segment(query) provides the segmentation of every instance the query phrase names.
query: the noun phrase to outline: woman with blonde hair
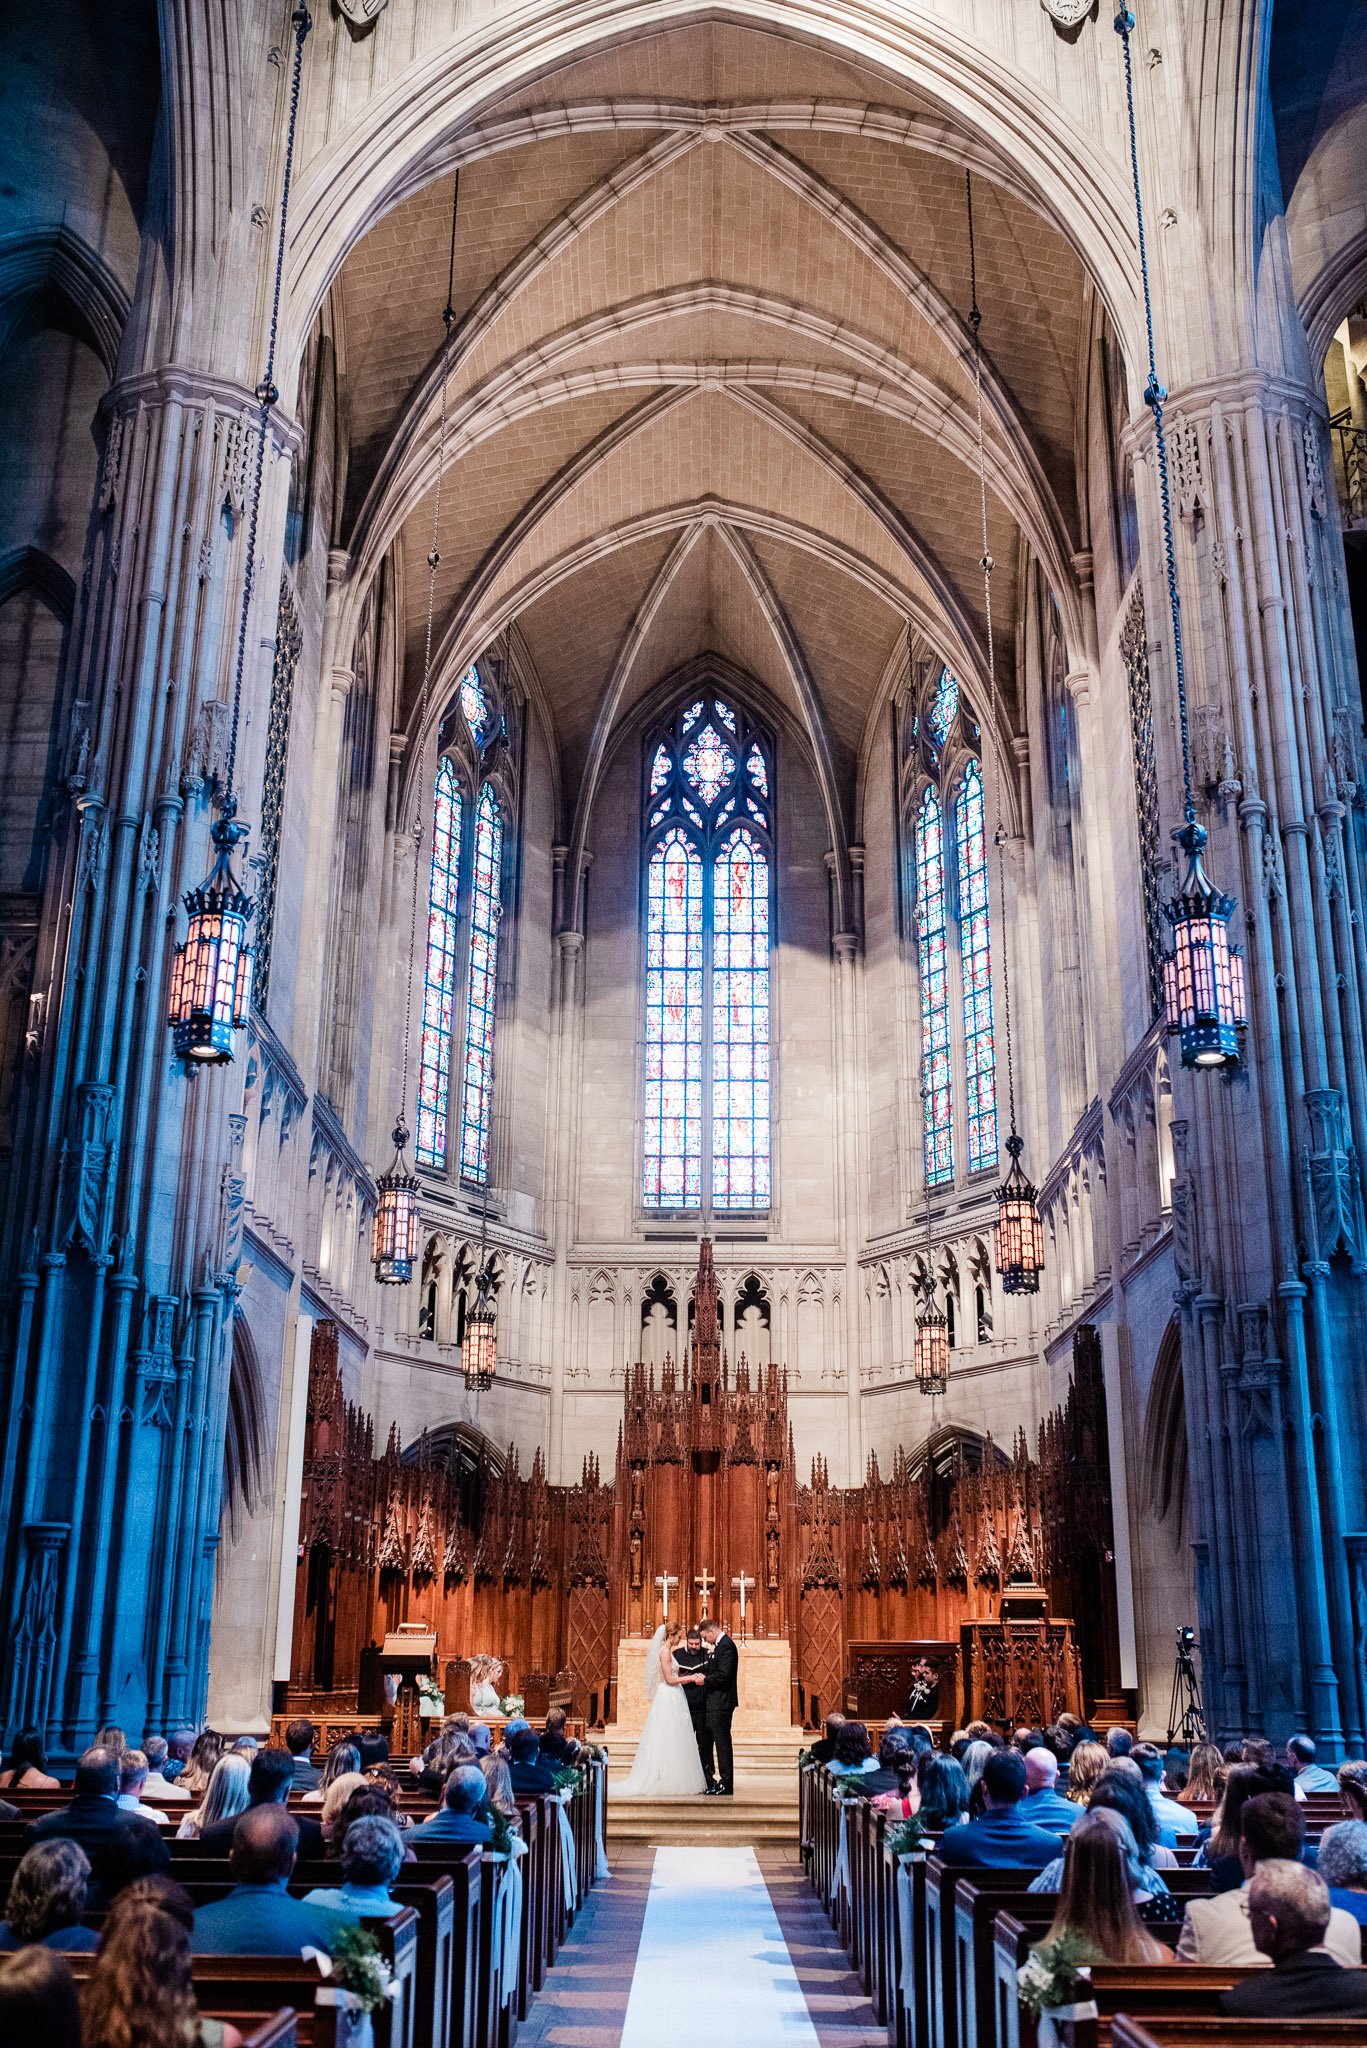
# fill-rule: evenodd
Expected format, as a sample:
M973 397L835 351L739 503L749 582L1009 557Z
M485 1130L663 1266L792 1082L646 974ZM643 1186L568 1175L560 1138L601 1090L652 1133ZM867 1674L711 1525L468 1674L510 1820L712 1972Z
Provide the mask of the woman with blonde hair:
M192 1797L201 1799L206 1792L215 1766L224 1751L224 1738L213 1729L206 1729L196 1737L185 1770L177 1782L180 1788Z
M328 1788L323 1801L321 1827L324 1843L329 1855L337 1854L346 1831L343 1819L348 1803L355 1792L368 1789L365 1777L358 1770L337 1776Z
M318 1785L303 1795L301 1804L323 1804L329 1788L340 1776L360 1773L360 1753L355 1744L346 1739L334 1744L326 1759Z
M1356 1759L1346 1761L1338 1767L1337 1777L1341 1800L1348 1815L1354 1819L1367 1820L1367 1760Z
M1083 1741L1074 1748L1069 1759L1065 1796L1072 1803L1085 1807L1093 1790L1109 1765L1108 1753L1103 1745L1094 1741Z
M480 1767L486 1782L488 1802L495 1813L516 1826L520 1826L520 1815L512 1787L510 1766L504 1758L491 1754L481 1760Z
M250 1770L245 1758L237 1754L230 1753L220 1757L214 1766L200 1805L183 1819L177 1832L177 1839L195 1840L213 1823L236 1818L250 1803L249 1788Z
M1067 1935L1083 1946L1082 1964L1146 1964L1171 1960L1171 1952L1146 1932L1134 1899L1134 1880L1126 1839L1130 1832L1122 1817L1099 1810L1079 1818L1065 1839L1059 1898L1052 1923L1041 1947Z
M1177 1797L1177 1803L1185 1806L1202 1805L1219 1799L1223 1787L1226 1771L1223 1757L1217 1745L1199 1741L1192 1749L1187 1783Z

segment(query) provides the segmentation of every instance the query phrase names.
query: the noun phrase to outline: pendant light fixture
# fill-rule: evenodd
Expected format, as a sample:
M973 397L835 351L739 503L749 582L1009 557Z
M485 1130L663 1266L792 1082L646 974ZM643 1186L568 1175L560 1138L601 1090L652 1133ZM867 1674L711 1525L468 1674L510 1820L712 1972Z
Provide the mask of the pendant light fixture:
M395 1150L392 1162L377 1184L377 1204L372 1227L372 1261L377 1281L389 1285L408 1284L419 1256L421 1234L420 1183L406 1156L410 1136L406 1115L411 1066L412 1009L417 940L423 820L420 809L413 823L411 910L398 1115L392 1133ZM428 578L424 660L416 730L419 757L417 768L420 805L422 801L420 754L426 735L432 664L436 576L440 563L439 542L452 335L455 319L453 300L459 181L457 169L453 191L447 295L441 316L443 331L437 459L431 544L427 558Z
M1004 1294L1037 1294L1044 1265L1043 1229L1037 1205L1037 1190L1024 1173L1020 1161L1024 1145L1017 1129L1009 951L1003 926L1001 953L1001 975L1005 1065L1010 1131L1004 1145L1012 1163L996 1194L997 1213L994 1229L994 1262ZM970 320L973 338L981 546L989 695L987 726L991 736L998 898L1005 914L1004 844L1005 834L1001 794L1002 782L996 699L995 649L992 603L993 560L988 541L987 493L982 389L981 316L977 292L976 249L971 172L965 172L965 183L971 294Z
M1131 42L1136 17L1123 7L1113 23L1122 41L1130 155L1146 327L1149 374L1143 398L1153 417L1161 508L1167 590L1171 621L1183 775L1183 823L1172 836L1187 865L1181 887L1163 908L1172 930L1172 950L1164 960L1165 1028L1177 1038L1183 1067L1234 1070L1239 1066L1249 1017L1244 956L1231 944L1229 926L1237 901L1217 888L1205 873L1202 857L1209 836L1196 817L1192 786L1188 709L1163 408L1168 394L1157 375L1151 292L1137 144Z
M175 1053L187 1066L228 1064L236 1057L237 1035L249 1017L253 955L247 935L255 904L233 871L233 857L249 830L237 816L236 771L242 690L254 578L263 469L271 416L279 398L274 372L305 40L313 25L307 7L300 5L291 16L294 52L267 360L263 376L255 391L259 412L257 447L248 507L247 539L237 641L229 748L224 786L215 798L218 814L210 831L216 857L206 880L183 897L188 916L186 940L174 948L166 1017Z
M947 1317L937 1306L935 1298L931 1228L930 1179L926 1171L925 1185L926 1246L924 1279L921 1287L922 1300L915 1317L914 1372L919 1391L930 1398L946 1393L950 1366ZM928 1118L930 1088L927 1069L923 1063L922 1088L923 1117Z

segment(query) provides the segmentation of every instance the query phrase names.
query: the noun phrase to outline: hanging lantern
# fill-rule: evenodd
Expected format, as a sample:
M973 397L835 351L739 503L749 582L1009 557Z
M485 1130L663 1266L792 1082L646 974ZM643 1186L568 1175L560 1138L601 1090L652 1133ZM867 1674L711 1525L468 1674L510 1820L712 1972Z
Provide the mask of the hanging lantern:
M996 1192L997 1216L994 1231L994 1264L1005 1294L1037 1293L1045 1261L1043 1228L1037 1206L1037 1190L1026 1178L1019 1163L1024 1141L1013 1131L1005 1144L1012 1161L1005 1180Z
M944 1394L947 1388L950 1363L947 1318L936 1305L932 1285L927 1282L922 1305L916 1314L916 1331L914 1347L914 1366L917 1385L922 1395L933 1396Z
M225 1064L235 1059L237 1033L248 1021L253 950L246 943L248 922L255 908L231 869L232 852L247 837L247 827L235 818L235 804L228 798L210 833L218 854L208 878L183 898L189 917L186 940L176 948L173 960L167 1016L176 1055L188 1063Z
M419 1252L421 1224L418 1202L420 1181L408 1166L405 1152L410 1134L401 1120L392 1132L396 1153L389 1170L378 1181L379 1197L372 1228L372 1258L376 1279L382 1284L405 1284L410 1281Z
M486 1261L478 1277L476 1305L467 1313L462 1349L462 1368L467 1391L486 1392L494 1385L497 1359L496 1313L492 1299L492 1276Z
M1172 928L1173 950L1163 962L1166 1028L1179 1039L1181 1065L1191 1068L1236 1068L1241 1060L1242 1036L1248 1025L1246 970L1243 955L1230 943L1229 924L1236 900L1216 889L1205 873L1200 857L1208 839L1204 828L1191 820L1174 834L1175 841L1187 856L1187 872L1179 892L1164 908Z

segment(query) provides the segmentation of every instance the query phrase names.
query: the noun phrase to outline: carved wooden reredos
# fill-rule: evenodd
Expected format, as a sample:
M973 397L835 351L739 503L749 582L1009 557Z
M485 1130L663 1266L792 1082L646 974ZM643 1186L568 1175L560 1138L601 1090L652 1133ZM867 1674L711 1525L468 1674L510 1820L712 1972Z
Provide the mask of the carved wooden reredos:
M1087 1702L1119 1694L1107 1443L1099 1345L1094 1329L1079 1330L1067 1403L1040 1422L1033 1454L1022 1430L1009 1457L987 1440L944 1428L884 1471L871 1456L862 1487L834 1487L819 1456L802 1484L795 1472L785 1370L730 1363L720 1339L711 1245L702 1243L687 1359L629 1372L612 1478L590 1456L574 1486L549 1485L539 1448L529 1468L459 1425L404 1450L394 1429L377 1456L372 1420L343 1397L334 1326L317 1326L311 1359L291 1692L292 1704L355 1696L362 1650L406 1620L436 1628L442 1663L490 1651L507 1660L507 1686L525 1692L561 1676L584 1715L610 1715L616 1641L657 1625L667 1577L670 1613L699 1617L704 1603L738 1629L743 1575L749 1634L787 1637L792 1646L795 1712L805 1716L842 1699L851 1642L958 1642L964 1623L995 1621L1007 1584L1032 1580L1047 1591L1050 1613L1075 1620Z

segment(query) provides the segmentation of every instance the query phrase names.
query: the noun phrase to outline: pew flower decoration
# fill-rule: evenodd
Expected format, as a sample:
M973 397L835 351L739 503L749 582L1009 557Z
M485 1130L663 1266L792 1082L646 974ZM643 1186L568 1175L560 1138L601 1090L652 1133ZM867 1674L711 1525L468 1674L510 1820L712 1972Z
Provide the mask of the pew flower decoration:
M797 1766L799 1770L812 1765L815 1761L812 1749L808 1746L799 1750L797 1757Z
M501 1714L510 1719L520 1717L524 1711L524 1696L514 1693L509 1693L500 1700L499 1706Z
M510 1854L512 1850L513 1834L513 1827L509 1817L504 1814L495 1812L492 1819L490 1849L495 1854Z
M1037 2018L1084 2001L1090 1990L1090 1973L1088 1959L1095 1954L1091 1946L1077 1934L1065 1932L1034 1948L1018 1972L1019 2002Z
M856 1771L837 1774L833 1777L833 1785L837 1798L844 1802L867 1799L868 1795L864 1773Z
M343 1923L330 1937L330 1957L313 1952L321 1970L334 1988L345 1993L359 2010L372 2015L394 1997L398 1984L389 1976L376 1935L364 1925Z
M571 1765L563 1765L554 1770L554 1788L556 1793L572 1798L584 1792L587 1786L586 1772L580 1767Z
M887 1829L884 1838L886 1848L895 1860L921 1852L925 1844L926 1832L918 1816L909 1816Z
M584 1745L584 1752L588 1760L597 1763L606 1763L608 1759L608 1750L606 1746L600 1743L589 1742Z

